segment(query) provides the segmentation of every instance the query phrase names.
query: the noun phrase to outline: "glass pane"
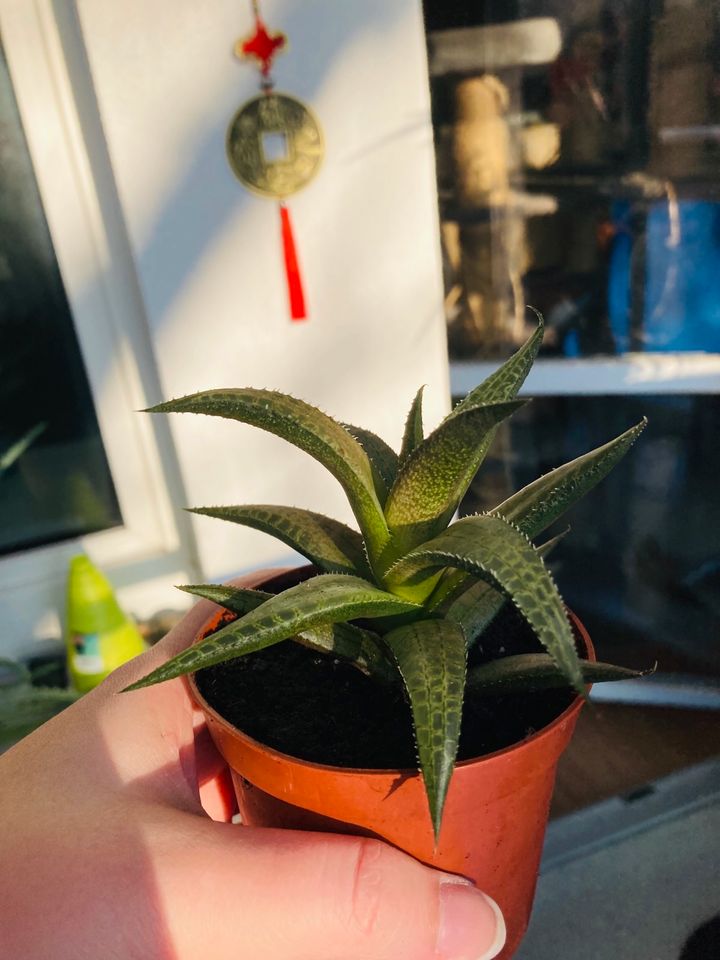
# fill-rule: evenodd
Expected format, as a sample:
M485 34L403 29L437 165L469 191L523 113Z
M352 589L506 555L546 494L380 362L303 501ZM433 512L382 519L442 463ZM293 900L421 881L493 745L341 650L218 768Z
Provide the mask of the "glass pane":
M0 555L120 525L122 520L97 423L91 393L46 223L5 60L0 47Z
M720 505L716 479L720 474L720 446L717 441L720 418L720 396L652 396L622 397L538 397L503 424L497 440L464 501L463 514L490 509L533 479L605 442L646 416L650 422L638 442L609 476L553 526L553 534L569 524L570 530L551 560L563 597L589 627L603 660L651 667L657 659L661 670L720 673L720 543Z
M717 175L720 158L720 0L560 2L556 0L516 0L510 3L447 4L440 0L425 0L428 32L450 344L455 358L490 358L508 355L527 333L532 322L524 304L540 309L548 324L544 353L570 357L641 351L720 351L720 301L715 291L720 264L720 192Z

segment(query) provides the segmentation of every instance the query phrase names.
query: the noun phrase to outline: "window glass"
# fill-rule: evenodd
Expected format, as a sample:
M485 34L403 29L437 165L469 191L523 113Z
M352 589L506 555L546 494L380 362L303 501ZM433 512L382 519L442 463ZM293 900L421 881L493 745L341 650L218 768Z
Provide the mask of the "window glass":
M564 598L583 620L598 643L601 659L650 667L658 660L663 671L676 670L720 672L720 545L720 505L716 479L720 472L720 447L717 442L720 396L644 396L624 397L537 397L504 423L462 506L463 514L492 509L518 489L556 467L613 438L646 415L650 422L638 441L610 475L554 525L547 538L569 526L569 531L550 560Z
M4 55L0 46L0 555L93 532L123 523L98 426L91 393L41 203Z
M543 353L569 357L669 351L720 351L720 300L716 293L720 262L720 0L582 0L518 0L506 3L449 3L425 0L440 199L450 353L457 358L504 357L524 339L533 320L524 304L540 309L549 324Z

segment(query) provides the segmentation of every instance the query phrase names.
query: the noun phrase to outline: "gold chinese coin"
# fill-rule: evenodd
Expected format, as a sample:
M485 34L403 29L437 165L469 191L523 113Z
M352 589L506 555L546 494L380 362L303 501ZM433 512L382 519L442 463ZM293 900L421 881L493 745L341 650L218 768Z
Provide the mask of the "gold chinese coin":
M322 132L316 119L308 108L300 101L287 95L270 92L259 96L245 103L235 114L228 128L226 143L228 160L235 175L250 190L267 197L282 199L302 189L316 174L321 164L324 152Z

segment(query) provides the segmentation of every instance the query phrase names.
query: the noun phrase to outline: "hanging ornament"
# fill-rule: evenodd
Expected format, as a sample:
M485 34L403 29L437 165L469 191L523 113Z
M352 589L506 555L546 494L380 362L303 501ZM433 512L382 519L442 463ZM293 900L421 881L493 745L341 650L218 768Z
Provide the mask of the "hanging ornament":
M228 160L235 175L247 189L258 195L279 201L280 223L291 320L299 321L307 318L305 297L290 212L284 200L308 184L321 166L324 150L322 132L318 122L308 107L299 100L284 93L275 93L272 69L275 56L287 47L287 39L283 33L269 33L260 13L258 0L252 0L255 29L251 35L237 42L234 53L241 58L254 60L259 71L261 93L241 106L229 124L226 143Z

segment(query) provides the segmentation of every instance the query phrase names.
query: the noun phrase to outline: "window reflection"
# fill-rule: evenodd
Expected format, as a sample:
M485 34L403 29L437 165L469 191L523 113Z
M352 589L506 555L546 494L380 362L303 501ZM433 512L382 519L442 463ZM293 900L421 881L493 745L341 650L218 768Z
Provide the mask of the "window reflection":
M591 493L572 508L548 536L569 524L570 530L551 560L563 595L601 645L599 655L614 662L651 666L657 658L663 671L677 664L681 669L720 672L720 545L720 501L716 492L720 463L717 428L720 417L720 396L642 396L624 397L537 397L506 422L460 508L463 514L490 509L535 478L609 440L645 415L650 423L633 449Z
M620 354L629 351L720 351L720 302L713 292L720 265L720 0L610 0L569 4L558 0L521 0L505 4L450 4L425 0L441 212L450 352L457 358L495 358L507 355L526 337L533 319L524 310L527 303L542 311L549 325L544 352L568 357Z
M46 223L4 56L0 47L0 555L119 525L122 521L98 427L89 386Z

